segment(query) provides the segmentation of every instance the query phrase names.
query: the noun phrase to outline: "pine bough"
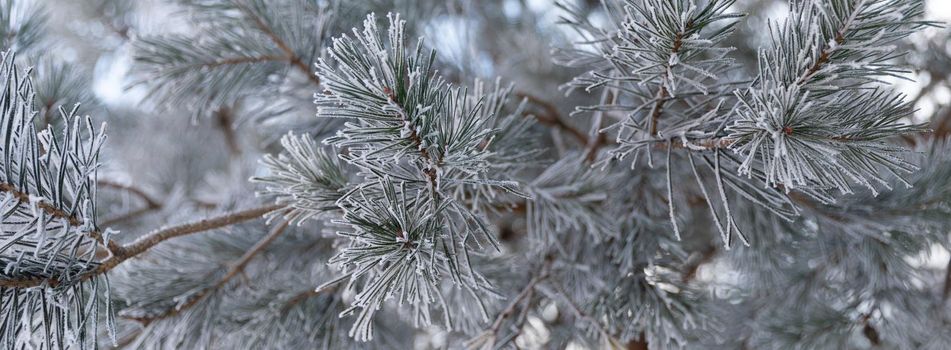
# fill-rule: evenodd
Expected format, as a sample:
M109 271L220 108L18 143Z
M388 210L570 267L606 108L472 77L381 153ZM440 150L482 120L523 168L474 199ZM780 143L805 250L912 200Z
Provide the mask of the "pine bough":
M367 16L362 28L332 39L323 56L309 50L321 44L320 36L289 44L302 26L322 34L324 24L305 26L298 15L290 26L277 26L264 2L195 2L196 9L228 9L215 19L230 29L194 51L181 51L185 39L140 41L139 64L182 86L152 90L159 100L219 108L256 95L252 87L270 74L296 66L324 90L314 95L318 119L339 119L337 132L319 142L310 135L286 134L281 154L263 157L268 174L253 178L277 204L242 216L252 218L265 213L301 226L320 221L338 230L330 263L336 276L302 298L326 292L351 294L327 299L347 303L338 316L354 318L348 335L360 341L372 340L378 311L392 306L417 328L436 324L474 336L468 346L492 348L515 344L539 290L574 313L582 328L613 344L647 342L655 346L684 346L717 329L717 308L704 303L691 286L698 264L682 245L706 219L713 222L727 250L737 237L748 247L733 259L767 260L755 250L775 249L790 257L826 260L832 271L847 252L830 248L837 258L790 250L787 236L770 236L771 229L797 231L813 238L836 231L835 224L897 209L861 206L854 199L928 179L909 175L918 169L911 155L888 139L923 130L907 123L914 110L882 80L902 75L893 45L924 25L921 0L811 0L791 2L788 18L770 25L770 43L758 53L758 67L746 71L730 58L731 49L722 45L743 17L732 12L734 0L606 0L607 26L592 25L582 11L563 4L565 22L584 38L577 46L558 51L559 63L588 71L566 86L600 94L598 104L577 108L577 114L591 113L594 130L612 137L614 143L589 142L583 152L567 152L549 166L533 161L545 153L531 134L534 124L509 87L477 83L470 89L451 85L438 75L435 51L425 49L423 41L407 47L405 22L396 14L387 15L388 30L381 30L374 15ZM62 109L63 129L36 131L34 93L29 80L5 53L2 61L0 206L3 210L0 338L7 348L86 346L97 343L99 319L106 319L114 330L104 256L122 256L130 250L111 241L96 219L96 171L104 134L72 109ZM894 261L943 241L934 224L908 223L892 227L882 224L843 226L839 247L862 246L879 266L907 267ZM492 267L506 246L498 241L490 219L524 208L527 230L536 246L523 250L528 284L512 289ZM885 291L908 286L866 270L876 295L848 294L816 308L811 315L872 309L880 313L905 301L885 296ZM756 282L775 287L801 286L799 279L761 275ZM766 312L766 323L806 326L815 319L788 319ZM880 341L869 310L859 319L870 342ZM911 189L886 192L897 203L916 204ZM773 261L765 264L794 276L802 266ZM746 335L743 344L776 345L755 333ZM188 62L210 67L211 75L195 75ZM241 25L254 24L253 37L267 46L256 46ZM315 76L303 63L320 55ZM917 240L900 251L891 248L900 239ZM826 213L802 223L803 211ZM868 240L878 230L893 232L880 240ZM228 94L188 94L208 88ZM219 60L220 47L235 57ZM748 295L741 303L763 302ZM181 69L158 73L171 65Z

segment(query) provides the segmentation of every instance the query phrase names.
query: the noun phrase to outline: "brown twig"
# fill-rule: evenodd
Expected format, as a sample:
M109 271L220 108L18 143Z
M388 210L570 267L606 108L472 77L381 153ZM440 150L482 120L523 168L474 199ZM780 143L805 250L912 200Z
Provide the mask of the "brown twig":
M236 276L243 272L252 259L260 253L283 233L288 226L289 221L283 221L272 229L269 233L254 245L239 258L216 283L197 292L189 296L187 301L158 315L138 317L126 317L147 325L152 322L174 316L196 305L208 296L224 287L230 281Z
M319 295L335 291L337 289L337 285L321 289L308 289L296 294L285 302L281 309L282 312L285 312L294 306L301 303L310 298Z
M263 206L239 211L208 219L203 219L198 221L164 229L160 229L147 234L137 239L128 245L124 245L116 255L126 256L126 258L137 255L168 239L193 233L200 232L222 227L241 222L259 218L268 213L284 208L284 204L271 204Z
M158 244L169 239L194 233L206 231L231 225L237 223L259 218L268 213L284 208L286 205L276 204L262 206L230 213L216 217L156 230L146 234L126 245L121 245L110 239L106 244L112 255L100 263L96 268L86 272L76 278L76 282L82 282L110 271L121 263L147 251ZM25 279L16 279L0 280L0 287L15 288L27 288L46 284L50 286L58 286L61 280L55 278L27 278Z
M669 93L664 82L661 83L655 97L655 102L651 109L650 116L650 136L657 136L659 119L663 111L666 102L669 96ZM682 47L683 43L683 38L686 31L691 29L693 25L693 20L690 20L685 24L684 29L676 34L671 50L671 56L677 55ZM668 62L665 66L665 72L669 72L673 66Z
M120 183L109 180L97 179L97 185L103 187L126 191L134 195L142 200L148 208L159 208L163 205L143 190L134 186Z
M527 299L532 295L537 284L549 277L550 269L553 259L547 258L537 274L531 278L527 284L522 289L516 297L499 313L487 332L493 334L497 334L506 320L514 314L518 305Z
M835 49L832 47L826 46L820 53L820 55L816 61L805 73L798 81L797 79L797 84L801 84L805 83L808 79L818 72L824 64L828 62L832 53ZM837 44L841 44L845 41L840 31L836 36L834 40Z
M146 214L164 208L165 204L157 200L153 197L149 195L142 189L129 185L122 184L106 180L98 180L97 184L103 187L126 191L140 198L146 205L143 207L120 215L116 217L107 219L101 222L99 226L108 227L124 221L130 220ZM218 206L213 203L204 202L197 199L190 199L196 206L205 209L213 209Z
M306 75L308 79L316 85L320 86L320 80L312 70L305 64L303 60L284 40L279 37L267 23L251 9L244 5L239 4L238 8L249 17L256 27L268 37L286 56L282 58Z
M84 223L79 218L73 215L69 214L53 205L43 201L41 201L35 204L40 209L47 213L47 214L67 221L71 225L76 226L80 226ZM30 195L20 191L13 185L5 183L0 183L0 190L9 193L15 197L20 204L26 204L30 203Z
M406 110L398 101L393 91L389 88L385 88L384 92L389 99L399 110L397 114L401 122L408 126L409 133L408 137L420 153L420 155L423 159L432 164L433 167L422 170L427 176L431 186L432 186L434 195L438 186L438 174L436 169L442 161L442 154L437 157L433 157L424 146L422 138L417 132L415 127L409 119Z
M130 220L144 215L159 209L161 207L153 207L147 206L141 208L130 211L112 218L107 219L102 222L102 227L110 227L122 222Z
M639 337L628 342L626 346L627 350L649 350L649 345L643 333Z
M597 160L598 152L601 147L607 143L607 139L603 133L601 133L602 127L602 121L606 111L597 111L594 115L592 119L585 148L585 160L590 163L591 163ZM602 95L601 104L614 104L616 101L617 93L612 89L605 89Z
M862 1L860 1L858 5L854 8L852 13L842 25L842 27L837 31L833 40L835 41L835 45L827 45L823 47L818 58L810 68L796 81L796 85L800 85L803 84L820 70L822 66L831 60L831 56L837 48L841 46L845 40L845 35L861 10Z
M516 92L515 95L520 98L524 99L541 108L544 113L535 115L539 123L554 127L567 133L577 141L583 145L588 144L588 138L585 133L564 121L561 116L556 106L550 102L533 95L523 92Z
M253 63L286 61L287 57L276 55L266 55L262 56L244 56L225 58L218 60L197 63L189 66L190 67L212 68L229 65L235 65Z
M232 157L235 157L241 154L241 150L237 140L237 137L232 126L233 121L232 118L232 109L226 106L221 106L214 114L217 127L222 131L225 142Z
M863 326L862 332L864 336L868 339L873 346L881 345L881 338L879 332L870 324L869 320L871 316L870 314L865 314L860 318L860 322Z
M49 215L63 220L72 226L81 226L85 223L74 215L68 213L45 201L36 202L37 207L45 212ZM19 204L30 204L30 195L20 191L13 185L5 183L0 183L0 190L9 193L15 197ZM105 246L110 250L118 249L118 244L111 242L104 242L100 230L94 229L85 233L98 243Z
M601 322L589 314L583 311L579 305L569 298L562 288L558 287L554 287L557 293L570 308L572 310L576 317L589 323L595 326L600 334L605 337L609 337L611 339L617 339L606 329L605 329Z
M652 108L650 114L650 135L653 136L657 135L658 131L658 123L668 96L668 92L665 86L661 85L655 97L656 102Z
M326 290L318 290L311 288L299 293L288 299L286 303L281 308L282 312L286 312L287 310L300 303L310 298L320 294L325 291L331 290L334 288L330 288Z

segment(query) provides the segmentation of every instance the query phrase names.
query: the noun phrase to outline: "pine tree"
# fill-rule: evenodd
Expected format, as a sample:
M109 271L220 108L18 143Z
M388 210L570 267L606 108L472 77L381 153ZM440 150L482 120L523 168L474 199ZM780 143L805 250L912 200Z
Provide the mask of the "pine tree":
M734 349L951 348L948 299L951 294L951 269L929 263L951 248L951 159L947 143L951 114L944 97L951 74L948 34L925 10L924 0L636 0L560 1L549 7L526 1L396 0L97 0L82 3L0 0L0 210L0 348L284 349L401 348ZM919 94L909 97L900 92L921 77Z

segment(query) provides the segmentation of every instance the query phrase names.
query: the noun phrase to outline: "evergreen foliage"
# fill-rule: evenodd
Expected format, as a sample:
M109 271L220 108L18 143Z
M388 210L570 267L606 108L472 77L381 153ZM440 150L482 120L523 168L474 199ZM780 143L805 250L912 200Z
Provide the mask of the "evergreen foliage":
M280 0L103 0L85 5L0 1L0 349L119 348L141 349L374 348L769 349L950 348L951 267L931 265L951 248L950 106L941 99L949 81L948 32L931 20L923 0L644 0L560 1L547 8L526 1ZM102 92L113 74L121 75L123 93ZM917 78L923 78L917 97L900 93ZM76 28L53 25L65 18L76 19ZM105 148L104 121L110 124L110 146ZM85 43L108 36L117 44ZM78 115L80 101L95 117Z
M3 242L0 246L0 263L3 267L2 308L4 315L0 331L3 347L20 348L33 346L50 348L95 342L99 316L103 315L113 323L108 281L95 275L98 265L96 256L108 238L97 226L96 211L96 178L100 152L105 139L102 127L97 131L88 117L84 118L76 115L77 106L69 110L59 107L65 126L62 130L46 129L38 132L33 123L35 115L35 94L27 71L21 71L14 62L13 53L3 53L0 62L3 84L0 88L0 114L4 115L0 133L4 134L2 161L4 171L0 177L3 198L0 203L3 214ZM43 281L40 287L22 288L36 280Z

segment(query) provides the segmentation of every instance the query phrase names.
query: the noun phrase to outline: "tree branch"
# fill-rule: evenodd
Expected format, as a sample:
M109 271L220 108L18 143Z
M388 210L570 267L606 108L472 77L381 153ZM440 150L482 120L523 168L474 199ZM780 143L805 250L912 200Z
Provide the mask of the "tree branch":
M118 223L132 219L163 208L165 204L148 195L143 189L107 180L98 180L97 183L99 186L118 189L127 191L141 199L147 206L120 215L116 217L107 219L101 222L99 226L105 227L109 227ZM213 203L204 202L197 199L191 198L190 200L198 207L205 209L213 209L218 206Z
M827 45L823 47L818 58L808 70L796 81L796 85L802 85L810 78L816 74L822 67L825 64L831 60L831 56L838 47L845 42L845 35L861 10L865 0L859 0L856 5L853 11L843 24L833 39L836 45Z
M288 61L291 65L299 70L306 75L309 80L319 87L320 83L319 79L303 60L283 39L281 39L265 21L252 10L246 6L241 4L237 4L238 8L249 17L256 27L268 37L285 55L284 59Z
M419 152L422 158L433 165L433 167L438 167L442 160L442 154L437 158L432 157L428 151L424 146L423 141L417 132L415 127L410 120L404 107L397 100L395 95L390 88L385 88L386 97L399 108L398 116L400 120L409 131L409 138ZM438 174L435 168L428 168L423 170L432 186L434 195L438 184Z
M655 96L656 101L650 112L650 136L654 136L657 135L658 129L657 125L668 97L669 93L666 87L665 82L666 79L662 79L660 86ZM677 55L682 47L684 34L693 27L693 20L689 20L685 25L683 30L677 33L671 49L670 56ZM667 77L672 67L668 59L668 63L665 66L665 72L664 77Z
M53 205L46 202L41 201L36 204L38 208L44 211L49 215L65 220L71 225L76 226L80 226L84 223L79 218L73 215L69 214ZM30 195L20 191L13 185L6 183L0 183L0 191L8 192L15 197L20 204L30 204Z
M226 106L221 106L214 114L217 127L222 131L226 145L232 158L241 154L241 150L237 139L238 139L232 126L232 109Z
M121 222L133 219L141 216L156 210L161 207L152 207L146 206L117 216L103 221L102 226L105 227L110 227L115 225Z
M549 277L550 269L553 259L548 257L536 275L532 277L519 293L498 315L490 327L486 332L492 334L497 334L500 330L505 320L512 316L515 313L517 306L527 299L532 295L537 284Z
M607 141L604 134L601 133L602 121L605 111L601 110L594 113L585 148L585 158L589 163L597 160L598 151ZM603 90L601 101L601 105L610 104L615 104L617 95L616 90L617 89L612 88Z
M163 205L157 200L156 200L143 190L134 186L120 183L109 180L97 179L97 185L103 187L126 191L140 198L145 203L147 207L155 209L159 208Z
M310 298L327 292L332 292L336 290L337 286L332 286L320 289L308 289L296 294L285 302L285 303L281 308L281 312L286 312L291 308L296 305L301 303Z
M127 212L116 217L104 220L101 224L104 227L110 227L120 222L132 219L162 208L163 204L154 199L143 190L134 186L122 184L106 180L97 180L97 184L102 187L113 188L119 190L125 191L136 196L145 203L145 206L141 208Z
M274 55L267 55L263 56L244 56L228 58L196 64L194 66L206 68L213 68L228 65L234 65L251 63L272 62L288 60L286 57Z
M125 259L139 254L168 239L193 233L205 231L231 225L237 223L259 218L266 214L285 207L283 204L270 204L268 205L239 211L208 219L203 219L198 221L164 229L157 230L140 237L133 242L127 245L123 245L119 251L113 253L117 256L124 256ZM107 260L103 265L109 265Z
M147 325L154 321L175 316L197 304L208 296L224 287L231 280L245 269L252 259L260 253L283 233L288 226L289 222L285 220L273 228L270 232L247 251L238 259L216 283L197 292L189 296L187 301L158 315L139 317L128 317Z
M149 250L149 249L162 242L169 239L194 233L206 231L231 225L237 223L259 218L268 213L284 208L283 204L270 204L268 205L239 211L212 218L156 230L142 236L130 244L120 245L111 239L106 244L112 255L101 263L95 268L80 275L77 282L88 280L111 270L123 262ZM29 278L24 279L0 280L0 287L15 288L26 288L38 286L44 284L55 286L60 285L60 280L56 278Z
M81 226L85 223L74 215L68 213L45 201L40 201L36 203L37 208L41 209L49 215L63 220L72 226ZM9 193L15 197L19 204L27 205L31 202L30 195L21 191L14 185L6 183L0 183L0 190ZM109 250L118 249L119 245L113 242L104 242L101 233L96 227L92 230L85 233L100 244L106 246Z
M870 324L869 320L871 316L870 314L865 314L860 318L860 322L863 326L862 333L873 346L881 345L881 338L879 332Z
M692 140L687 140L687 143L680 139L674 139L670 140L664 139L657 139L654 145L655 148L661 149L665 149L669 147L676 149L710 150L723 149L729 148L736 140L729 138L723 137L721 138L715 138Z
M588 138L585 133L563 121L557 107L553 104L538 97L524 92L516 92L515 95L520 98L527 100L541 108L546 113L535 116L539 123L557 128L569 134L576 140L583 145L588 144Z
M554 287L557 293L570 308L576 316L576 317L589 323L596 327L599 333L603 336L613 340L616 339L601 323L601 322L582 310L580 306L568 297L567 293L560 287Z

